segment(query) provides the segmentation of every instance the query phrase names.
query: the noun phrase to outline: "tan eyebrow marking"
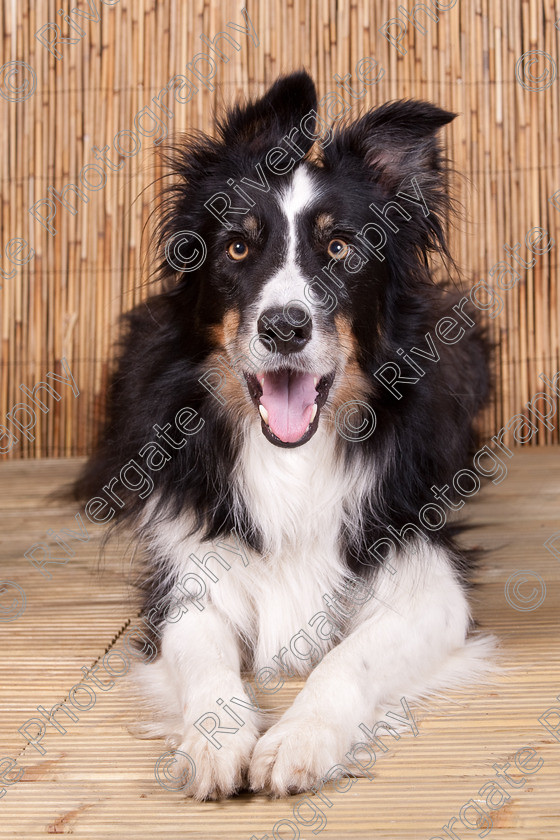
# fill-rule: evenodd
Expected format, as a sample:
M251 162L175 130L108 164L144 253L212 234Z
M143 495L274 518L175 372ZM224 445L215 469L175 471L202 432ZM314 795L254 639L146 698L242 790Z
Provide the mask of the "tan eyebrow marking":
M247 232L250 236L255 237L258 235L259 228L259 224L258 220L256 216L252 214L249 214L243 218L242 225Z
M315 225L316 231L318 235L324 235L328 233L334 226L334 218L330 213L323 212L318 215L315 221Z

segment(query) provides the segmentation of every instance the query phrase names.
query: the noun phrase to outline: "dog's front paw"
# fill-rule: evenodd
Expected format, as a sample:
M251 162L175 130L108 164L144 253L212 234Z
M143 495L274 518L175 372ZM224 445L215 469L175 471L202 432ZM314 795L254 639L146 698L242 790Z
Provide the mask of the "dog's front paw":
M332 725L317 715L302 714L296 715L291 710L264 734L257 743L251 761L249 771L250 788L255 791L263 789L277 796L308 790L334 765L341 759L340 739Z
M246 776L252 751L258 738L258 727L247 722L237 733L227 736L219 750L208 741L201 733L194 729L180 742L176 759L179 763L173 770L173 775L180 778L182 770L187 781L184 790L185 795L200 800L225 798L232 795L246 783ZM180 756L181 752L188 754L194 764L195 770L187 759Z

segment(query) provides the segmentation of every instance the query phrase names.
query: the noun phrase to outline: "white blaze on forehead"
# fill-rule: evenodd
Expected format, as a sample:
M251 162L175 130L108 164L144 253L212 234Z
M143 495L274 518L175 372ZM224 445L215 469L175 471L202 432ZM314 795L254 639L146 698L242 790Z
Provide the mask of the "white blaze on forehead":
M272 306L283 306L292 301L300 301L309 308L309 304L304 295L305 279L302 270L298 265L296 260L298 236L296 220L298 215L317 197L317 191L313 184L311 176L304 165L300 165L294 172L290 183L286 190L279 197L280 208L287 221L288 230L287 235L285 262L263 287L258 304L258 314Z
M287 261L295 261L297 238L295 221L296 215L302 211L311 201L314 196L313 185L309 174L303 165L294 170L292 181L287 191L282 195L281 202L281 209L287 219L289 231L288 250L288 256Z

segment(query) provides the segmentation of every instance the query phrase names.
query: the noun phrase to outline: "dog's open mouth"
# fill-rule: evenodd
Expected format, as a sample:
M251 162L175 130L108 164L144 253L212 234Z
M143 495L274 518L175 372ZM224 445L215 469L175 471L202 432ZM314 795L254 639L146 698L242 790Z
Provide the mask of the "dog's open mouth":
M320 412L326 401L334 379L334 372L323 376L286 369L274 371L260 372L256 374L245 374L249 393L261 416L261 427L266 438L277 446L290 447L298 446L308 441L317 430Z

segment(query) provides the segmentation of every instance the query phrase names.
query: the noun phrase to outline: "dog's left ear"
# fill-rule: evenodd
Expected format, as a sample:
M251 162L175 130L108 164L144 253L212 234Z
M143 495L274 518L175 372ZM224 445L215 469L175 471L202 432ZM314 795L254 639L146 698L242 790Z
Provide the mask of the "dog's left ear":
M443 171L441 145L436 135L439 129L453 120L456 115L427 102L403 100L387 104L369 112L355 122L336 131L332 142L324 149L324 166L335 167L348 158L361 158L369 169L372 180L379 184L387 194L394 194L405 179L423 175L434 177Z
M315 86L307 71L299 71L278 79L271 87L264 96L244 106L235 105L218 125L218 129L227 148L238 147L255 154L261 154L280 142L283 136L300 126L303 119L307 134L313 134L316 120L317 98ZM299 130L291 136L293 141L307 153L313 144L313 140L308 138Z

